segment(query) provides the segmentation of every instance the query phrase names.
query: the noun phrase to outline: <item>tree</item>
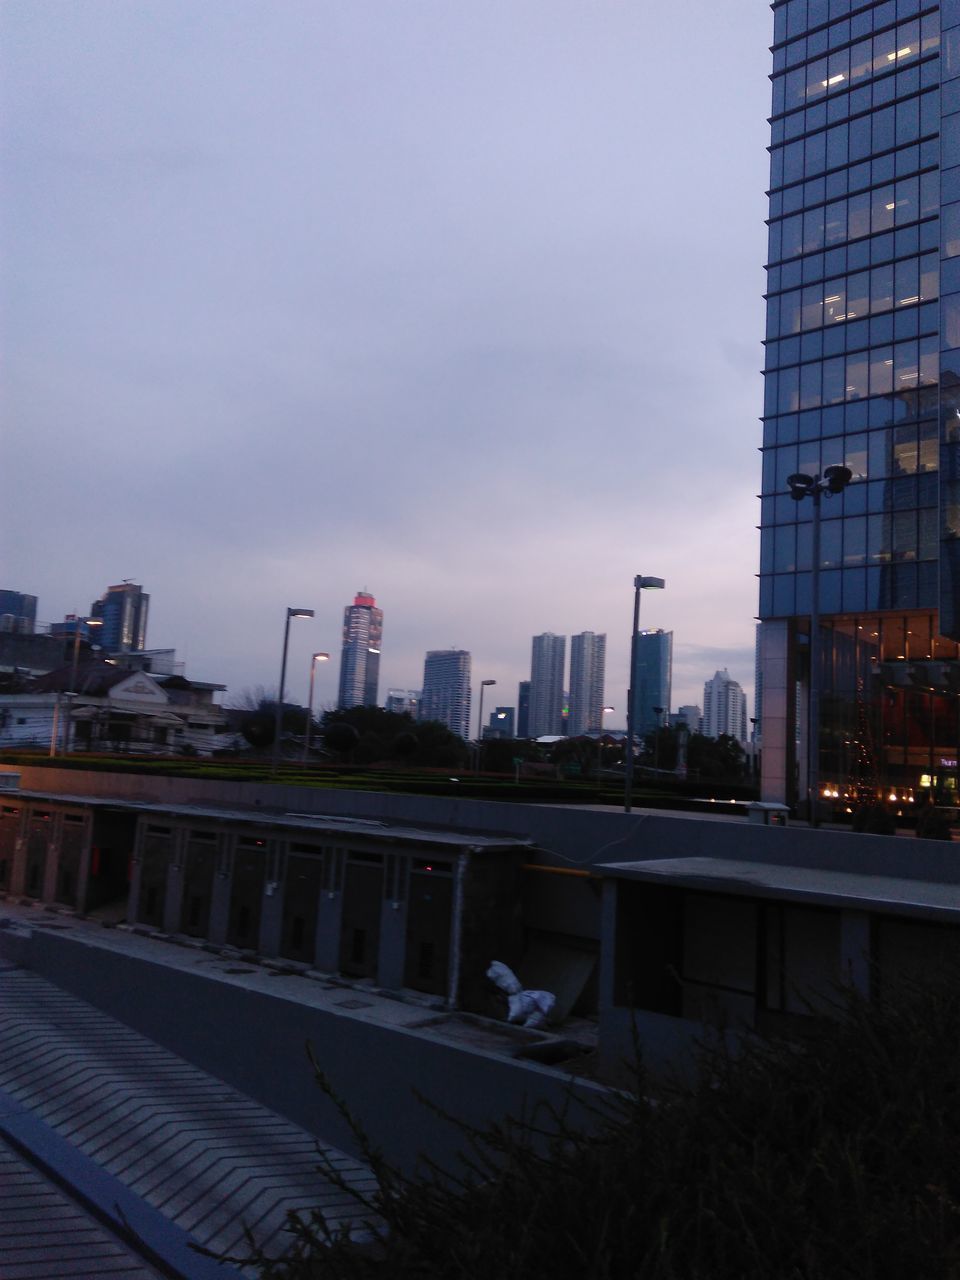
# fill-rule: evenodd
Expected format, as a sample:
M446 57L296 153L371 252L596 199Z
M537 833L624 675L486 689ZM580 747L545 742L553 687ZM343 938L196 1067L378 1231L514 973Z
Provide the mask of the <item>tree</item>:
M398 759L411 766L461 768L468 760L468 750L463 740L444 725L431 721L416 721L407 713L393 713L378 707L355 707L325 711L321 731L326 742L333 728L349 727L358 735L352 751L352 762L358 764L378 764Z

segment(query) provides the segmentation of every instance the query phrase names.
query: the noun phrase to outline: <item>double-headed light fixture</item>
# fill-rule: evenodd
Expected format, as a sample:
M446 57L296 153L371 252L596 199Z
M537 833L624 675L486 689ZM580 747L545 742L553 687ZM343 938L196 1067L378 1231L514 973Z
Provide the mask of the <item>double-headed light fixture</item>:
M852 470L843 465L832 465L825 468L823 476L795 473L787 478L787 485L791 496L797 503L808 497L813 501L812 543L811 602L810 618L807 747L807 802L808 820L815 827L818 823L821 655L820 614L820 576L821 560L820 537L821 499L823 495L832 496L841 494L853 478Z

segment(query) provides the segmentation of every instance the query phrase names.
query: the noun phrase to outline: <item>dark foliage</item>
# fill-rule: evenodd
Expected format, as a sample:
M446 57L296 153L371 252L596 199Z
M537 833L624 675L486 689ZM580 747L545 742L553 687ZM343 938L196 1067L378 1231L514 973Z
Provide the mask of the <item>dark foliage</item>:
M945 812L930 804L923 807L920 811L917 821L916 835L922 838L952 841L951 823Z
M261 749L268 747L273 743L275 736L275 715L267 710L250 712L241 722L240 731L245 740L254 748Z
M572 1130L554 1113L549 1126L509 1124L469 1135L460 1183L435 1175L412 1183L390 1168L367 1143L363 1154L379 1179L379 1191L357 1209L374 1234L366 1246L328 1232L320 1215L290 1215L292 1253L281 1263L253 1251L247 1259L265 1280L558 1280L904 1280L949 1280L960 1275L960 992L956 981L868 1003L846 996L835 1018L810 1022L812 1033L797 1041L748 1041L737 1056L705 1049L694 1081L649 1101L646 1090L612 1096L589 1135ZM325 1176L346 1189L333 1168Z
M329 749L348 756L352 763L362 765L381 764L401 759L406 766L462 768L467 758L467 748L462 739L443 725L432 721L416 721L407 713L393 713L378 707L355 707L325 712L322 723L324 740ZM348 730L356 735L352 746L340 746Z
M896 825L893 815L881 804L864 805L853 814L852 825L852 830L859 833L892 835L896 834Z

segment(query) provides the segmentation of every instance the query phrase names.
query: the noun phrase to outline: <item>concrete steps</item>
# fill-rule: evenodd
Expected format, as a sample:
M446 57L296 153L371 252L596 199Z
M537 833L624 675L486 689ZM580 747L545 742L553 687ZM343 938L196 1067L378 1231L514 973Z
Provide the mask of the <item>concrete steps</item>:
M311 1135L115 1020L23 968L0 966L0 1089L197 1242L219 1253L242 1249L244 1226L249 1226L262 1246L275 1256L285 1249L284 1224L288 1210L319 1207L334 1227L357 1220L361 1212L353 1198L328 1185L318 1173L318 1145ZM374 1189L369 1169L333 1147L319 1146L358 1192Z

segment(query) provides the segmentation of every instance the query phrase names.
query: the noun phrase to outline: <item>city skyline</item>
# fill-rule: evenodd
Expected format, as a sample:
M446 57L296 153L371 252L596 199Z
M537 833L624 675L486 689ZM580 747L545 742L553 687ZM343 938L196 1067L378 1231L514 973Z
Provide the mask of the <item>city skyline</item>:
M0 544L9 586L38 596L43 620L83 613L102 584L131 578L150 591L150 643L174 645L193 670L242 689L275 683L286 607L313 607L317 617L291 628L288 693L305 702L311 651L337 652L342 607L362 581L373 583L391 624L379 687L415 687L424 650L454 644L473 652L475 675L511 689L526 675L528 637L548 629L571 636L587 625L608 637L606 698L624 719L632 580L637 572L664 576L667 591L644 602L641 626L674 630L674 696L696 702L706 674L725 665L750 690L757 559L754 447L760 388L769 12L752 4L679 3L664 11L540 0L450 7L432 0L402 14L382 3L333 10L298 2L268 8L144 1L118 22L86 0L63 11L12 0L0 12L5 170L2 283L6 468L0 480ZM698 93L677 100L674 70L648 55L674 38L677 23L698 33L688 52ZM337 661L317 668L317 705L336 702ZM647 128L669 98L670 126Z

